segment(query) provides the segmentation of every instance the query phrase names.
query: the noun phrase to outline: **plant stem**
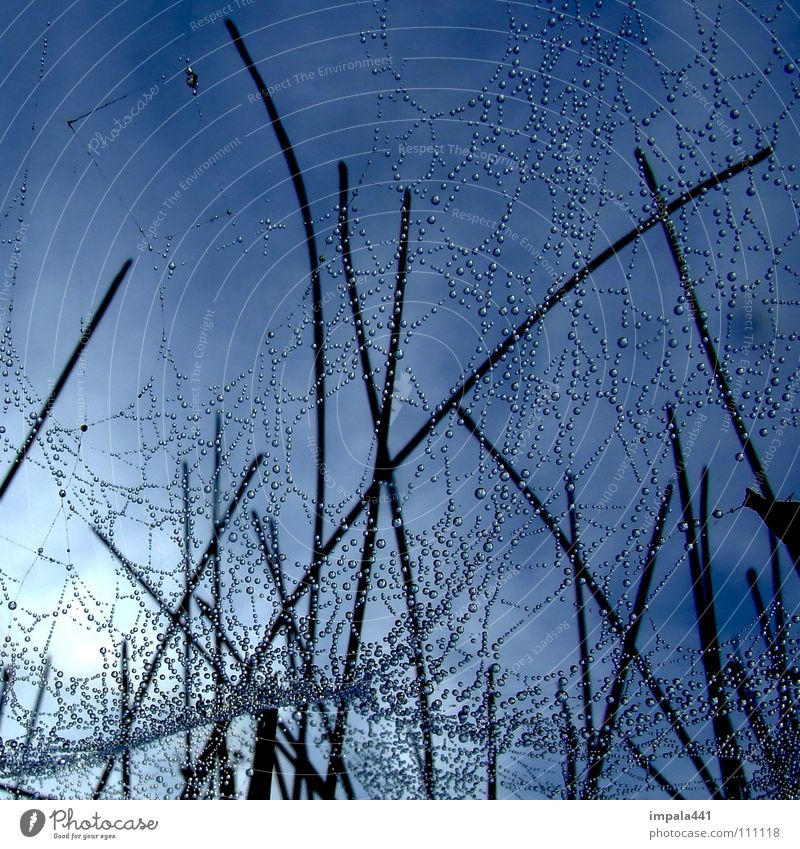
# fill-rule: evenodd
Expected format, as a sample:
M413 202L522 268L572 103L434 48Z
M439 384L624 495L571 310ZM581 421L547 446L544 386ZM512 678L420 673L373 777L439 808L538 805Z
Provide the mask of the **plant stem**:
M573 723L566 697L561 703L561 710L564 727L565 759L563 770L568 800L578 800L579 794L577 776L577 753L578 747L577 732Z
M324 523L326 475L325 382L325 336L319 260L313 221L304 179L296 154L267 87L248 51L236 26L229 18L224 22L237 50L264 102L273 131L282 150L296 195L302 218L311 277L313 321L313 337L316 404L316 420L317 436L315 449L316 481L316 493L312 551L312 571L318 572L323 559L321 551ZM308 638L310 653L306 661L306 673L310 676L312 672L317 620L318 589L316 583L310 585L308 625ZM308 719L303 709L301 721L301 744L305 745ZM300 798L300 785L295 782L294 798Z
M16 455L11 467L0 485L0 500L4 496L35 441L81 355L88 344L130 269L133 261L129 259L123 265L115 277L97 309L93 315L44 404L26 438Z
M635 155L644 175L645 181L653 197L668 243L672 258L678 272L684 293L689 303L701 343L724 404L732 422L743 451L764 497L770 502L775 502L775 496L760 460L748 433L743 419L737 407L725 370L718 356L695 292L688 266L682 251L674 224L671 219L669 208L660 192L655 176L642 150L637 148Z
M631 614L629 626L624 635L620 655L621 659L608 694L606 711L597 736L597 744L595 755L590 764L584 787L584 798L594 799L598 797L598 784L610 746L616 723L617 714L620 707L629 668L627 659L636 652L636 642L648 601L650 589L655 570L657 554L661 544L664 527L673 491L672 485L668 485L661 502L647 550Z
M487 726L488 756L487 775L488 773L487 799L492 800L497 800L497 752L495 736L496 710L496 701L494 671L494 664L490 664L487 675Z
M37 723L39 719L41 708L46 690L47 681L51 667L51 660L49 656L45 658L42 674L42 679L38 689L33 708L30 713L23 748L23 757L27 758L29 756ZM19 789L18 786L14 791L14 798L19 798ZM18 776L17 785L21 776Z
M589 571L579 553L574 550L572 543L561 530L558 524L543 503L524 481L519 474L479 429L477 425L463 409L459 408L460 415L466 426L476 434L481 444L502 470L506 472L543 522L561 548L574 563L576 579L582 576L596 603L614 631L621 636L626 632L620 617L610 603L602 589ZM720 798L719 788L697 752L694 744L653 674L645 658L633 646L632 659L662 710L713 798Z
M272 780L276 761L275 756L275 750L278 722L278 708L270 708L258 715L255 746L252 764L252 776L249 784L247 796L248 800L270 800Z
M259 454L250 464L233 498L222 517L212 531L212 536L201 558L200 563L191 574L189 582L179 603L174 610L167 609L169 621L163 637L157 646L134 696L129 710L123 720L123 725L130 727L154 678L162 657L175 630L181 627L182 613L209 565L216 554L219 538L226 528L234 511L244 496L253 476L263 460L263 455ZM107 784L115 759L113 755L109 759L93 794L94 799L98 799Z
M345 685L352 683L361 643L364 618L372 565L374 556L380 500L377 496L371 503L367 518L358 583L356 591L352 621L342 680ZM331 746L325 783L326 798L334 798L338 776L344 769L343 751L348 709L343 697L339 702L331 740Z
M678 488L682 509L682 522L685 529L691 580L703 666L705 672L708 703L725 797L738 799L747 798L747 788L738 746L728 713L726 694L723 686L719 642L710 572L710 563L703 562L698 542L687 474L673 407L667 406L668 434L672 444L678 480ZM707 469L703 468L701 480L707 477Z
M377 394L361 312L355 274L351 254L348 215L349 200L348 171L345 163L339 162L339 223L343 265L353 317L356 339L373 423L377 427L380 414L380 406Z
M191 545L189 471L188 465L185 461L182 465L183 547L184 594L186 601L183 611L184 619L184 706L187 724L189 723L192 706L192 646L190 581L191 575ZM197 791L194 776L194 766L192 754L192 730L190 725L186 729L185 746L185 776L192 791ZM192 792L191 798L196 798L196 794Z
M420 722L423 740L423 782L427 798L431 799L435 798L435 779L433 755L433 739L430 706L427 693L428 683L424 654L422 629L416 607L417 603L410 555L399 494L393 477L386 483L389 493L393 524L397 541L404 591L410 624L412 647L419 696Z
M129 653L127 640L123 640L121 644L120 673L121 728L125 729L124 718L129 708L129 693L130 687L129 664ZM122 799L130 799L131 793L130 750L127 745L127 739L122 738L123 749L121 759L122 775Z
M6 666L2 666L2 674L0 677L0 684L2 685L2 689L0 689L0 730L2 727L2 723L3 715L7 698L11 685L11 674L9 668Z

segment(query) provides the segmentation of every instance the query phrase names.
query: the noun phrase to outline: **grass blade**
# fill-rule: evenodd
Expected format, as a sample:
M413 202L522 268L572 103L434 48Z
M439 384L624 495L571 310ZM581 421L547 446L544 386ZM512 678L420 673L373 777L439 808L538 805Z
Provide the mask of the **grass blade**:
M11 674L9 668L3 665L2 670L2 674L0 677L0 684L2 688L0 691L0 730L2 727L2 723L3 715L7 698L11 685Z
M577 773L578 734L573 722L567 699L565 697L561 702L561 712L563 723L562 737L565 748L565 759L562 767L568 800L577 800L579 796Z
M488 757L487 772L488 776L487 787L487 799L492 800L497 800L497 753L495 736L496 714L496 699L494 673L494 664L490 664L487 676L487 719Z
M259 714L257 722L256 739L252 764L252 774L248 789L247 798L251 800L269 800L271 796L272 779L276 761L275 753L276 749L278 721L278 708L271 708Z
M668 485L661 502L647 550L628 628L623 639L621 650L621 659L614 679L608 693L606 711L597 738L597 748L590 763L584 786L583 798L598 799L598 784L610 746L616 723L616 719L623 695L629 667L627 660L636 650L636 642L649 596L650 588L655 571L657 554L661 544L664 527L673 491L672 485Z
M581 689L584 712L584 728L586 736L587 762L592 762L594 755L595 735L593 719L590 656L588 645L588 631L587 627L582 578L575 574L573 580L578 628L581 677ZM575 499L575 483L571 476L568 475L566 488L571 535L571 550L581 558Z
M100 323L131 267L133 261L129 259L125 262L113 281L78 342L37 417L25 440L16 455L12 465L0 485L0 500L4 496L35 441L39 433L77 363Z
M713 590L711 586L710 565L701 558L702 550L698 542L689 484L673 407L667 406L668 434L672 444L682 510L682 522L687 543L690 576L698 630L702 661L705 674L707 695L722 780L722 789L726 798L742 799L747 797L747 787L738 746L728 713L726 694L723 686L718 633L715 611ZM704 467L701 477L701 487L707 486L707 469Z
M571 540L562 532L558 524L542 502L514 468L486 437L463 408L459 408L462 421L474 432L482 446L503 471L507 472L510 478L548 529L564 552L573 560L576 577L583 576L586 585L600 610L616 633L622 636L625 632L625 627L616 611L607 598L601 587L590 573L579 553L573 549ZM696 769L713 798L720 798L719 788L697 752L695 745L650 669L649 663L633 646L631 657Z
M423 782L427 798L431 799L435 797L435 775L434 771L432 726L429 701L427 696L428 682L424 655L422 630L416 608L417 603L413 577L412 564L399 494L393 476L387 483L394 526L403 580L403 586L411 630L411 638L419 697L420 719L423 743Z
M130 682L129 669L129 652L127 639L121 642L120 677L121 728L126 729L124 718L130 706L129 701ZM122 774L121 778L123 799L131 799L130 749L126 746L127 741L124 737L122 741L123 747L121 760Z
M775 502L775 496L757 453L748 433L743 419L737 407L726 372L719 358L696 295L687 263L680 245L674 224L671 219L668 207L660 192L654 173L642 150L637 148L635 155L657 208L667 240L672 258L678 272L683 290L688 301L703 348L713 376L744 453L764 497L771 502Z
M377 425L380 413L380 406L376 389L360 307L354 268L351 255L348 214L349 194L347 165L340 161L339 166L339 219L340 241L345 278L347 282L349 298L353 315L355 333L373 422Z
M377 496L371 503L367 518L358 584L356 590L352 622L342 680L345 685L350 683L353 678L360 648L371 570L374 558L379 508L379 500ZM344 770L343 751L348 709L343 698L339 703L331 739L331 750L329 756L325 785L325 798L334 799L338 777Z

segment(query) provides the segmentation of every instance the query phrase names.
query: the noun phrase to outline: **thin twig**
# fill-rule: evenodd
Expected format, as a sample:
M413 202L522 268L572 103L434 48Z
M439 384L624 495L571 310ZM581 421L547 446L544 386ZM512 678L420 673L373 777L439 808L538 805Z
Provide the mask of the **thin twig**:
M133 260L129 259L123 265L115 277L100 304L92 317L40 411L24 442L18 451L12 464L0 486L0 500L4 496L31 448L71 374L101 321L132 265Z
M496 715L496 700L494 670L494 664L490 664L487 675L487 728L488 756L487 773L488 777L487 784L487 799L492 800L497 800L497 751L495 735Z
M124 736L126 733L126 727L123 721L126 713L129 709L130 676L129 671L129 653L127 640L123 640L121 644L120 671L120 684L121 724ZM127 737L123 736L122 741L123 748L121 760L122 774L121 778L122 786L121 785L123 799L130 799L131 793L130 750L127 744Z
M584 787L584 798L597 799L598 784L611 744L612 736L615 730L617 714L620 707L629 668L628 659L636 650L636 642L648 601L650 588L655 571L657 554L661 544L664 527L673 491L672 485L667 485L661 502L647 550L630 618L630 624L624 636L620 653L620 661L612 684L608 692L606 711L597 736L597 744L594 758L590 763Z
M713 592L710 575L710 563L703 562L697 536L688 478L673 407L668 405L667 410L669 440L672 444L682 510L682 520L688 550L687 554L700 643L701 657L705 674L708 701L725 798L747 798L747 788L739 750L728 713L726 695L723 685L719 643ZM703 468L701 480L707 477L707 469Z
M584 728L586 736L587 762L591 762L594 756L595 735L593 719L590 656L588 644L588 633L582 579L576 572L573 577L573 583L575 591L576 614L578 622L578 638L580 658L581 678L581 688L584 713ZM575 499L575 483L572 477L568 475L566 487L572 549L582 559L579 537Z
M212 531L212 537L200 559L200 562L191 575L186 589L176 609L168 611L169 623L162 638L157 646L140 683L124 720L130 727L154 678L161 659L175 630L180 627L182 613L209 565L215 555L220 537L224 532L237 506L245 494L253 476L263 460L263 455L259 454L250 464L234 496L222 517ZM92 797L96 800L102 794L113 767L114 755L109 758Z
M591 574L580 556L539 497L530 488L515 469L485 436L463 408L459 408L460 419L475 433L480 443L502 470L506 472L533 509L535 515L539 516L564 552L573 560L576 578L582 576L596 603L612 628L618 635L623 635L626 629L619 615L609 602L601 587ZM714 798L720 798L719 788L697 752L695 745L652 672L646 660L634 646L630 657L639 669L645 681L709 791Z
M719 358L695 292L688 265L683 254L675 227L670 217L669 208L660 192L657 181L651 167L642 150L637 148L635 155L657 208L673 260L679 275L682 287L690 307L700 339L700 343L706 355L713 376L742 447L743 452L748 462L764 497L770 502L775 502L775 496L758 455L747 431L744 420L739 411L725 370Z

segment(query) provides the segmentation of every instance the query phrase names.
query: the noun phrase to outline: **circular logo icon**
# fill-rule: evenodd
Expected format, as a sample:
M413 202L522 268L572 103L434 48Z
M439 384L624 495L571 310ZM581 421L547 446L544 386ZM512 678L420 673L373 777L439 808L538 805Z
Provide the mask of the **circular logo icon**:
M33 837L39 834L42 830L45 824L46 818L44 813L37 809L29 809L23 813L20 819L20 829L23 835L27 837Z

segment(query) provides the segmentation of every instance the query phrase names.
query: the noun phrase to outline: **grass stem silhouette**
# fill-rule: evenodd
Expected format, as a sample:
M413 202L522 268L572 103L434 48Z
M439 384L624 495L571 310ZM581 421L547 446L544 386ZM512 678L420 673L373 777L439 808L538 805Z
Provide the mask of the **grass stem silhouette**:
M739 749L730 720L722 675L722 667L713 590L711 582L710 563L703 557L703 548L698 539L687 474L674 409L668 405L667 412L668 435L672 445L682 511L681 518L687 545L687 555L700 645L701 657L706 679L706 690L722 780L722 787L725 797L731 799L747 799L748 792ZM707 469L703 468L701 481L707 478ZM708 484L701 482L701 489Z
M636 642L648 602L659 549L663 538L663 531L673 491L672 485L668 485L663 496L648 545L632 609L628 627L623 638L617 670L607 696L606 710L597 735L597 745L588 769L583 792L584 798L597 799L598 785L616 728L617 715L621 705L629 669L628 658L636 651Z
M87 326L41 409L25 440L16 455L0 486L0 500L4 496L29 452L76 365L77 365L83 352L100 324L132 265L133 261L129 259L123 265L113 280Z
M718 355L696 294L687 262L680 244L675 226L670 217L669 207L662 195L651 167L643 151L637 148L635 155L655 204L669 245L670 253L679 275L684 294L688 301L700 339L700 344L704 351L713 376L744 453L764 497L771 502L775 502L775 496L737 405L724 367Z

